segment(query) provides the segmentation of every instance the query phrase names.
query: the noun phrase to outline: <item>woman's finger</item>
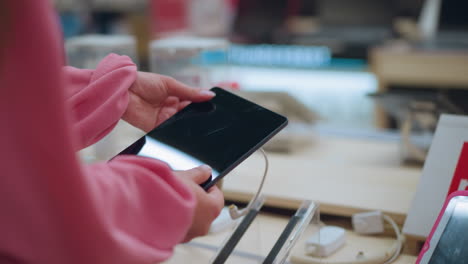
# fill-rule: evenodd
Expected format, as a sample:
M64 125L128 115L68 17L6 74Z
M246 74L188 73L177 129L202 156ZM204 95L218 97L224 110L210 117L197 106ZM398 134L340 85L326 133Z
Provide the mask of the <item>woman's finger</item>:
M187 101L200 102L209 100L215 96L215 93L209 90L193 88L168 76L162 76L161 79L164 83L166 90L168 96L174 96L178 97L182 101Z

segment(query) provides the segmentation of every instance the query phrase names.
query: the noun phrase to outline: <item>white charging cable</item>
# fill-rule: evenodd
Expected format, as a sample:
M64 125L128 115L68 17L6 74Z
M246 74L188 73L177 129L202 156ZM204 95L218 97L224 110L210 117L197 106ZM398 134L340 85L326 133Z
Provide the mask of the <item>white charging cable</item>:
M230 217L234 220L239 218L247 214L247 212L251 209L253 205L260 195L268 172L269 166L269 164L267 156L264 150L261 147L260 151L262 154L264 158L265 162L265 166L263 176L261 182L257 191L255 195L250 201L246 207L242 209L240 209L235 205L233 204L229 206L229 211Z
M392 218L386 215L383 215L383 219L390 223L391 224L396 236L395 249L393 256L384 263L385 264L387 264L391 263L400 255L403 245L405 241L405 237L401 232L398 226Z

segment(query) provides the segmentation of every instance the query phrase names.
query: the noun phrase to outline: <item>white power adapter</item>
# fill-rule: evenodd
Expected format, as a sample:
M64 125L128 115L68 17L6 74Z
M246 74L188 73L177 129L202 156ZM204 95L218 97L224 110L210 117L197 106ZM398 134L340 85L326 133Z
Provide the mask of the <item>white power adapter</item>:
M370 234L382 233L384 230L384 221L389 223L395 231L396 239L394 243L387 250L381 254L370 254L368 255L364 253L365 248L360 250L360 254L354 259L350 259L346 261L330 262L322 258L327 257L343 246L345 232L342 228L329 226L323 227L310 238L306 243L306 254L311 256L306 256L302 254L292 254L291 261L295 263L300 263L321 264L325 263L332 264L340 264L347 263L351 264L380 263L387 264L391 263L400 255L405 239L404 235L402 235L398 226L393 219L379 211L373 212L359 213L352 216L352 221L355 233Z
M305 248L306 254L318 257L326 257L332 254L339 249L345 244L345 231L343 228L335 226L325 226L320 228L318 232L311 236L306 242Z
M384 232L384 227L383 216L382 212L378 211L373 211L371 212L359 213L352 215L352 222L353 228L356 233L363 234L376 234Z

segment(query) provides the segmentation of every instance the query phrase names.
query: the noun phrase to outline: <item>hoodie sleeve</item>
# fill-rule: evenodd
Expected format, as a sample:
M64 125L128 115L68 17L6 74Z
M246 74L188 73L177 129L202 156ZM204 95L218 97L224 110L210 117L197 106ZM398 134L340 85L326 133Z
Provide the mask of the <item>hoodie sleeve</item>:
M50 1L9 0L0 2L8 11L8 18L1 17L12 26L0 43L0 135L0 263L75 264L89 263L136 264L148 264L162 261L170 256L175 245L181 241L191 226L196 200L189 187L176 177L165 163L153 159L131 156L118 157L109 162L86 166L81 164L75 153L74 143L76 134L73 129L83 129L80 139L83 146L95 140L119 118L126 104L126 90L133 80L135 69L129 60L111 56L108 60L115 58L121 63L102 63L96 71L80 73L89 77L89 83L74 92L71 98L65 96L60 42L56 21ZM72 101L76 110L83 104L88 105L71 117L68 105ZM87 88L99 84L100 88L111 87L104 91L91 89L88 94ZM86 92L89 99L95 98L90 102L85 102Z
M91 254L84 258L82 263L95 263L91 260L103 258L102 263L153 263L163 261L172 255L174 246L183 240L191 224L195 203L193 195L180 180L176 179L167 165L163 163L152 159L132 156L120 156L107 163L101 163L86 167L84 172L90 181L87 190L93 201L97 225L97 232L101 232L103 236L89 239L89 235L75 227L81 225L81 220L76 221L70 228L76 230L74 237L86 242L86 252ZM104 252L112 252L104 256L99 256Z
M75 143L77 150L84 148L98 141L110 132L115 126L125 111L129 102L128 93L128 88L136 81L137 70L136 66L129 57L110 54L100 62L95 70L83 69L79 69L69 66L63 67L66 84L65 89L67 104L71 109L73 131L78 136Z

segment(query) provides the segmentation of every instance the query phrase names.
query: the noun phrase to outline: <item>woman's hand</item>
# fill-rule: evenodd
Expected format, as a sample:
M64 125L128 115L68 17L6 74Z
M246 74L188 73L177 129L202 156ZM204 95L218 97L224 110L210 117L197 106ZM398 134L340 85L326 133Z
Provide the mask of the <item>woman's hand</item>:
M141 129L147 133L166 120L191 102L200 102L210 100L215 94L208 90L192 88L170 77L152 73L142 72L138 72L137 81L129 88L129 104L122 118L132 125Z
M217 186L211 187L207 192L201 187L198 185L209 179L211 175L211 168L205 165L186 171L175 171L174 173L191 188L196 197L196 206L194 216L192 221L192 225L185 237L183 242L187 242L196 237L207 234L212 222L220 213L224 205L224 198L222 193Z

